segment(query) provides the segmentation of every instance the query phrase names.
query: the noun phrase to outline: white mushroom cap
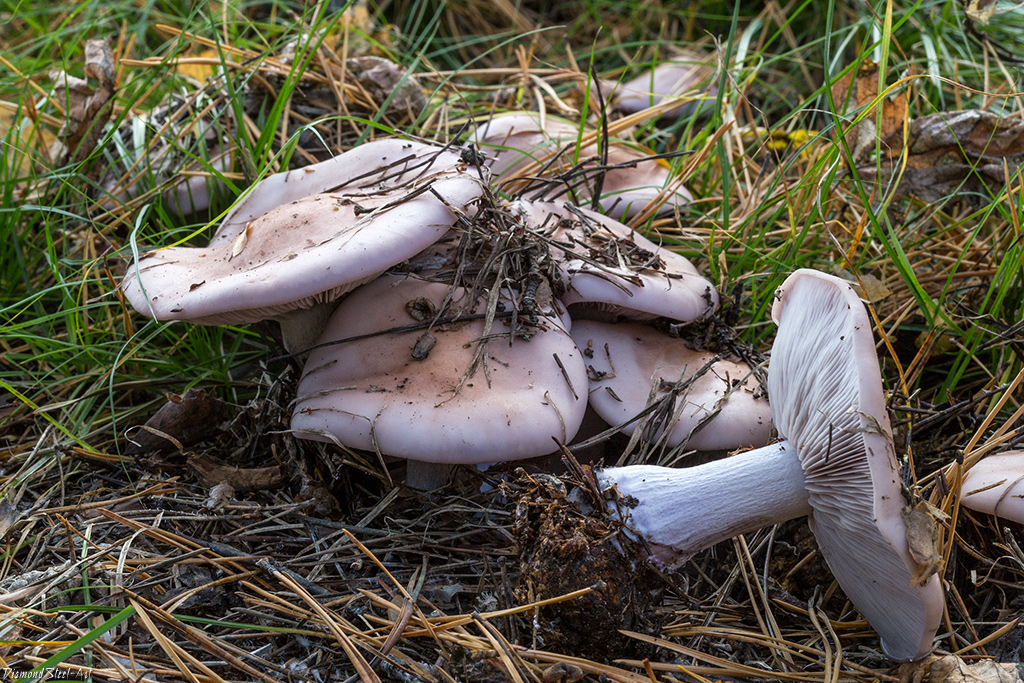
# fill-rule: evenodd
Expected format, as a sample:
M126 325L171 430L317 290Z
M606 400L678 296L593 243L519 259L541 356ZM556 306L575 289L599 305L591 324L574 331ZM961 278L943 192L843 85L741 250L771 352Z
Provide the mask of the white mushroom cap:
M1002 517L1018 523L1024 523L1024 451L1008 451L1002 453L986 456L972 466L965 476L961 489L961 504L973 510Z
M439 463L480 463L547 455L574 436L582 421L586 406L587 378L582 356L558 318L543 318L531 339L508 339L508 327L502 319L494 320L484 362L459 388L460 380L471 366L484 330L484 320L440 324L430 329L437 342L422 361L410 355L425 329L378 335L317 348L310 355L300 385L291 427L298 436L340 443L393 456ZM441 308L451 289L445 284L425 282L408 276L385 275L351 293L339 306L320 339L320 344L376 333L417 323L407 307L415 300L419 309ZM466 291L456 287L450 292L455 306L465 306Z
M720 298L711 283L700 275L689 259L660 246L618 221L593 211L563 204L519 200L512 206L532 229L545 228L552 241L551 254L565 290L557 296L570 310L574 318L613 319L620 316L640 321L661 316L689 323L715 312Z
M693 96L695 90L708 98L713 98L717 90L716 84L710 81L712 70L710 66L696 60L664 62L621 84L613 81L599 81L598 85L605 97L612 97L616 108L627 113L635 113L660 104L667 99L679 100L678 106L665 112L663 116L677 118L692 115L699 108L700 102Z
M600 156L597 142L585 144L577 150L580 130L576 124L552 117L541 117L523 113L496 117L477 128L471 137L492 159L490 166L497 182L517 177L537 175L543 166L546 175L563 173L573 167L577 160ZM614 215L632 217L651 202L666 196L668 206L684 206L693 200L687 189L673 180L669 165L662 159L649 159L655 153L638 145L612 139L607 150L607 165L635 164L635 167L616 168L605 171L601 187L599 202L604 212ZM597 188L593 180L587 180L576 192L581 201L589 200ZM593 135L594 131L585 129L584 135Z
M883 649L893 660L910 660L929 652L943 612L943 598L938 576L932 575L921 587L911 583L919 566L909 552L901 511L907 506L903 496L868 314L852 287L838 278L811 270L798 270L778 289L771 317L779 326L769 366L769 392L776 428L799 452L812 512L809 522L824 556L844 591L881 637Z
M232 242L245 228L247 224L277 207L313 195L329 192L351 193L363 190L385 191L424 181L436 175L466 168L458 153L437 146L396 138L388 138L365 143L330 159L295 170L273 174L255 184L224 218L209 246Z
M187 320L203 324L233 324L272 318L331 300L429 246L457 222L457 217L433 192L444 198L455 211L464 211L484 193L481 184L470 175L454 172L431 181L432 191L407 199L407 188L363 196L334 194L313 195L273 209L251 222L232 242L221 242L205 248L175 247L148 252L129 266L122 286L126 297L139 312L159 320Z
M672 401L674 407L649 438L656 441L668 427L665 445L671 447L684 443L687 448L702 450L729 450L767 445L771 436L772 422L766 394L748 366L689 349L683 340L671 338L646 325L625 322L613 324L582 320L574 323L572 335L586 357L591 381L590 404L602 419L612 425L624 424L633 419L656 401L666 398L675 384L687 381L699 372L704 372ZM621 430L631 435L639 425L648 423L646 418L626 424Z

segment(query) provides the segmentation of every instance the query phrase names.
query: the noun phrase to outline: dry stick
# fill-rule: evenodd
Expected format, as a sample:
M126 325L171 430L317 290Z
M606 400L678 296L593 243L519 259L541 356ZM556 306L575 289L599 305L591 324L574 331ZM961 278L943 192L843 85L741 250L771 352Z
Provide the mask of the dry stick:
M316 600L289 576L279 571L272 571L273 575L311 607L329 628L345 652L360 678L365 683L381 683L379 678L369 665L350 638L340 627L330 613Z
M808 615L813 626L820 635L824 654L824 668L826 676L824 683L837 683L843 659L841 642L838 636L831 626L830 622L813 597L808 606ZM818 614L825 616L825 628L823 628ZM832 648L833 643L836 649L834 654Z
M664 639L633 632L623 631L626 635L644 642L699 660L714 664L714 667L691 667L692 669L714 675L722 675L763 679L767 677L785 681L812 682L819 680L819 674L810 672L806 673L771 671L726 660ZM872 670L871 674L875 679L892 683L899 681L897 677L884 675ZM677 670L678 665L667 663L657 663L653 665L657 670L668 671ZM635 660L620 660L625 664L633 666L641 665Z
M977 631L971 618L970 613L955 585L950 583L946 591L947 597L951 593L963 617L963 622L977 646L980 640ZM982 656L987 654L982 647L981 652ZM976 556L976 559L984 561L980 556ZM947 623L947 629L952 625ZM995 563L992 565L994 570Z
M818 662L825 657L826 651L803 643L790 641L774 638L767 639L760 635L739 629L725 628L691 627L679 630L665 629L665 635L679 638L686 637L691 637L697 634L763 646L773 644L781 648L787 648L792 655L802 659L811 664ZM879 673L873 669L847 660L840 660L839 666L874 677ZM827 623L829 631L835 632L837 623L828 618L824 613L817 616L819 623L824 619ZM809 612L801 611L800 613L810 618ZM864 626L867 622L861 622ZM841 623L837 625L849 625Z
M117 505L123 503L141 499L148 496L168 494L177 492L177 488L168 484L166 481L152 486L144 490L134 494L110 500L100 501L42 509L32 512L30 516L81 511Z
M217 680L221 678L200 661L185 651L170 640L160 631L142 606L133 599L130 604L136 609L136 614L143 626L150 634L159 646L177 667L183 676L194 683L199 683L199 679L192 671L193 666L199 669L209 677ZM189 660L189 666L183 661L183 657Z
M154 528L124 517L109 510L101 508L98 512L108 519L119 523L129 528L143 533L153 539L170 545L182 551L187 552L203 547L203 543L160 529ZM248 571L239 562L228 559L223 565L218 564L218 568L224 571L234 570L240 572ZM212 550L207 542L207 549L217 555L216 551Z
M162 622L197 646L216 657L221 658L231 666L267 683L278 683L272 678L238 658L219 645L214 639L208 636L203 632L187 624L183 624L175 617L147 599L125 587L120 587L130 598L133 603L137 603L156 615Z
M505 666L506 674L512 678L515 683L526 683L520 672L520 663L514 655L510 646L497 630L477 613L473 613L472 617ZM540 683L535 675L530 677L536 682Z
M483 613L478 616L488 620L494 619L530 611L536 608L573 599L587 595L598 589L594 586L577 590L554 598L550 598L507 609ZM432 617L421 622L424 626L422 631L408 633L409 637L425 635L432 633L441 633L450 629L460 628L474 621L472 615L451 615L447 616ZM363 589L357 589L365 595L375 601L379 601L384 607L397 611L399 607L377 595Z
M649 658L645 658L642 662L643 667L651 683L659 683L653 668L651 665Z
M441 650L442 655L446 658L450 657L442 642L434 632L431 624L416 604L412 597L400 582L398 582L395 578L378 558L347 529L342 529L344 533L354 545L370 559L390 580L398 589L405 599L409 601L412 605L425 628Z
M1008 622L992 633L978 641L953 652L953 654L959 656L983 646L1004 635L1010 631L1023 621L1024 617L1018 617L1011 622Z
M745 538L742 534L733 539L738 561L737 563L741 572L755 616L764 635L771 637L781 637L779 626L771 611L769 603L760 583L756 581L751 582L748 570L756 577L756 571ZM777 657L781 655L791 667L795 664L786 650L778 651L772 648L773 656ZM757 605L759 601L764 605L766 621ZM752 586L752 582L756 589L756 594Z
M600 664L586 659L539 650L532 650L528 649L520 652L521 657L537 660L541 662L564 663L577 667L587 673L597 676L602 676L617 683L649 683L648 677L604 664Z

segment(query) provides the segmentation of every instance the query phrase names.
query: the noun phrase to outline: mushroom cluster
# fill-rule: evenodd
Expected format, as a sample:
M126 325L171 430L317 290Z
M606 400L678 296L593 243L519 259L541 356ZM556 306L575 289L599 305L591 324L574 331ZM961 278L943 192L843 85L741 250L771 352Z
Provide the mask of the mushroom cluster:
M656 563L677 564L702 548L743 531L806 515L838 580L879 633L888 655L907 660L927 652L941 613L941 591L934 575L912 585L917 570L901 527L902 498L871 334L863 306L846 283L812 271L797 272L780 288L772 316L780 327L769 370L770 410L755 368L690 348L664 331L714 314L719 294L691 263L604 214L572 203L498 199L490 189L490 169L473 166L458 153L431 145L389 138L365 145L309 168L273 175L256 184L228 215L207 248L176 246L142 253L127 269L122 291L138 312L156 319L218 324L280 319L288 349L308 352L291 423L296 436L444 466L545 456L575 438L588 406L621 431L654 442L705 450L763 447L698 468L613 467L598 473L603 485L618 492L608 506L647 544ZM785 440L766 447L774 426ZM903 605L897 614L886 614L895 599ZM429 474L419 487L440 483Z
M186 320L201 324L235 324L270 319L280 321L285 348L298 355L311 348L299 386L292 427L296 435L418 461L441 464L494 462L546 455L576 437L588 404L630 433L647 402L623 388L624 407L602 412L600 399L612 394L612 371L595 368L593 340L578 346L571 320L600 320L610 331L623 331L617 320L689 323L710 316L718 306L718 293L690 262L604 214L566 202L497 199L489 189L490 169L473 167L456 151L397 138L368 143L320 164L266 177L233 207L206 248L176 246L145 252L130 264L121 289L136 310L157 320ZM759 385L749 390L732 382L756 384L748 370L705 359L633 370L644 388L666 384L686 408L657 421L680 444L694 429L694 414L703 427L718 410L735 420L743 411L725 405L763 402ZM728 448L765 443L771 423L763 406L749 428L727 430L736 438L705 439L702 447ZM662 335L641 322L632 322L629 334ZM420 473L416 486L434 486L439 475ZM693 353L677 338L672 355Z

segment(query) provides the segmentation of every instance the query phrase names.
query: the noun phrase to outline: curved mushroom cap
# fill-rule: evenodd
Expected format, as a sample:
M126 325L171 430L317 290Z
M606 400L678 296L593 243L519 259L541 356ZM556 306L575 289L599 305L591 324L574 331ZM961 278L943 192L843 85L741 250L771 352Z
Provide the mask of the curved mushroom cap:
M929 652L943 611L943 598L938 576L932 575L922 586L912 585L912 578L921 568L909 553L901 512L905 507L870 322L866 310L851 286L838 278L811 270L798 270L778 289L771 316L779 326L769 366L769 392L776 429L798 450L813 513L809 521L824 556L844 591L881 637L883 650L894 660L910 660Z
M481 463L541 456L556 451L555 440L565 443L574 436L582 421L586 404L587 378L581 354L558 318L543 318L531 339L514 338L510 345L507 326L501 318L494 321L482 363L459 387L460 381L471 367L484 331L484 320L439 324L428 331L437 340L425 358L416 361L411 354L426 330L421 328L393 334L374 334L431 319L451 291L447 285L387 274L353 292L339 306L320 339L320 344L366 335L376 336L317 348L311 354L298 388L292 428L300 437L329 441L335 439L348 446L416 460L449 463ZM452 293L454 306L464 305L465 290L456 287Z
M590 321L575 321L571 334L586 357L591 383L590 404L602 419L613 425L620 425L636 417L653 402L666 398L676 385L686 387L670 403L670 411L657 418L658 429L650 438L657 439L668 428L666 445L672 447L684 442L687 448L713 450L763 446L770 441L772 424L766 395L748 366L689 349L682 340L671 338L647 326L635 323L612 324ZM626 424L621 431L630 435L644 419Z
M961 504L973 510L994 515L1024 524L1024 451L1009 451L987 456L974 465L966 474L961 489Z
M601 154L595 141L576 149L581 135L577 124L547 116L542 124L539 118L529 114L512 114L494 118L478 127L471 137L492 159L490 166L497 183L523 175L527 177L540 174L542 168L547 176L564 173L572 169L578 159L597 157ZM604 212L620 216L633 217L651 202L665 197L667 206L684 206L692 201L692 195L680 183L675 183L669 166L663 159L651 159L653 151L619 140L612 140L607 150L607 166L629 165L623 168L611 168L604 172L599 202ZM588 170L586 182L575 190L580 200L590 200L596 187L593 180L596 172ZM584 136L593 137L594 131L585 129Z
M598 85L605 96L614 98L614 107L626 113L635 113L662 103L665 99L679 99L679 105L663 113L662 116L677 118L693 115L700 107L700 101L695 97L685 95L697 90L704 91L704 97L713 98L717 91L716 83L710 82L712 71L711 66L698 60L664 62L625 82L599 81Z
M609 321L619 317L644 320L661 316L684 322L694 321L717 310L719 297L711 283L701 276L689 260L654 243L622 223L594 211L562 204L519 200L512 207L533 230L543 229L550 237L552 257L565 290L557 296L569 309L574 318L594 318Z
M231 242L245 229L247 224L277 207L317 194L332 192L352 193L364 190L385 191L425 180L435 175L466 168L459 154L437 146L395 138L388 138L365 143L330 159L295 170L273 174L256 183L244 197L228 213L208 246Z
M124 294L138 312L159 320L186 320L203 324L235 324L267 319L334 299L434 243L458 220L438 195L457 211L463 211L484 193L481 184L471 176L452 174L430 182L433 190L405 200L409 190L401 189L364 196L333 194L313 195L273 209L249 223L233 242L221 242L205 248L174 247L146 253L129 266L123 284Z

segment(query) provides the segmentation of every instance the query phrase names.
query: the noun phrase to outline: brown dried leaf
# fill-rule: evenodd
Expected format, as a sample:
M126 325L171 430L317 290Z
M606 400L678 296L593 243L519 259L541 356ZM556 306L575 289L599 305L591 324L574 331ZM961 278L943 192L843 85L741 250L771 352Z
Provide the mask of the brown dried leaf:
M16 507L12 505L8 500L0 501L0 540L4 539L10 530L21 516Z
M997 4L996 0L969 0L965 9L965 13L970 20L981 25L987 25L995 13Z
M833 100L850 122L845 133L846 141L852 151L854 160L860 160L875 146L877 137L883 139L882 152L885 157L890 159L898 155L903 147L901 142L904 123L908 116L909 98L906 90L901 90L881 100L881 114L877 110L878 103L871 105L878 97L879 74L878 64L872 61L863 61L855 71L851 71L832 85ZM852 124L857 115L863 117L859 124ZM862 115L861 110L872 107Z
M373 56L366 56L348 59L345 64L348 71L373 99L376 106L381 106L388 102L384 115L393 116L407 114L413 119L422 111L426 104L426 97L416 78L399 65L385 58Z
M924 585L932 575L938 572L942 566L942 557L938 524L929 504L922 500L903 508L900 514L905 525L909 552L918 565L912 578L912 584L918 586Z
M1019 674L1017 665L1000 663L987 660L979 661L969 665L955 655L945 655L932 663L928 679L929 683L1021 683L1022 679Z
M221 482L210 489L208 497L204 504L207 509L214 510L224 505L233 498L235 491L233 487L227 482Z
M218 433L220 424L227 416L227 404L201 389L190 389L183 397L173 394L167 394L168 401L145 423L148 429L140 430L131 436L131 442L125 450L126 455L134 456L149 451L164 453L176 450L176 445L162 435L167 435L180 443L182 447L187 447L212 436Z
M235 491L250 491L280 488L286 481L286 477L279 466L275 465L270 467L256 468L242 468L226 465L218 458L208 455L198 455L189 459L188 464L202 484L209 487L215 487L219 485L227 485Z
M1004 162L1012 177L1024 160L1024 124L1021 120L1004 118L983 110L966 110L951 112L941 112L915 119L910 126L907 145L908 159L895 196L913 194L924 201L934 201L953 194L981 196L998 193L1005 187L1006 177ZM858 169L863 179L873 179L877 174L873 163ZM893 164L883 165L883 173L894 174L898 168ZM895 144L890 138L886 143Z
M84 71L87 77L95 81L95 87L86 80L61 71L50 72L51 77L56 83L51 98L66 110L66 120L60 135L64 144L64 152L77 160L84 159L95 147L111 114L110 103L116 89L114 59L106 40L91 40L86 43Z

